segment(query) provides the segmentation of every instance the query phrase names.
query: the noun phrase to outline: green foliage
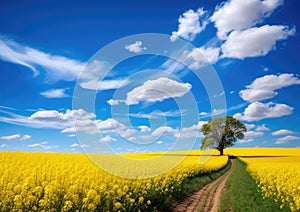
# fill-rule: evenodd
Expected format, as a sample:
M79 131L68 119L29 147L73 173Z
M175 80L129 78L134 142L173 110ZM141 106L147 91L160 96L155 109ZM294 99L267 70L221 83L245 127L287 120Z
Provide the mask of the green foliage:
M245 164L239 160L235 160L235 165L234 169L230 175L227 182L223 193L221 199L221 204L218 212L232 211L233 212L260 212L287 211L291 211L286 207L280 209L280 203L276 203L273 199L267 198L264 199L257 186L256 182L246 170L246 164Z
M205 137L202 142L202 146L201 147L202 149L207 148L214 148L220 151L220 154L223 155L223 149L226 147L233 146L235 142L239 139L243 139L244 137L244 133L247 130L245 125L240 121L236 119L231 116L227 116L225 117L221 117L209 120L208 123L203 125L202 130L203 133Z

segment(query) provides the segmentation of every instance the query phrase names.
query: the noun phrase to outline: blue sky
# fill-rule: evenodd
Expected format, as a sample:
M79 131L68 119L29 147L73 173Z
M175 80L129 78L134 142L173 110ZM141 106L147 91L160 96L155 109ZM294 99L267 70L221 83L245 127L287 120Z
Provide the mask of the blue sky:
M217 116L231 115L247 124L248 131L244 140L236 142L236 147L300 147L300 102L298 97L300 91L299 60L298 51L300 44L298 29L300 24L297 13L300 6L298 1L269 0L187 1L168 0L164 1L122 1L114 0L109 2L95 1L42 1L2 1L0 8L0 87L0 151L35 151L80 152L111 152L164 151L180 149L199 149L202 138L201 127L211 118Z

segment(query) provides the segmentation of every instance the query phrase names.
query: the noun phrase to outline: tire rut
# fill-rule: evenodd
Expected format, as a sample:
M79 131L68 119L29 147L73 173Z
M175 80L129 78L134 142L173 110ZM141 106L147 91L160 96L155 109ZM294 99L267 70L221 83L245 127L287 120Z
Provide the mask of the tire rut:
M231 166L228 171L223 174L213 181L209 183L196 192L192 195L188 197L183 201L181 202L172 209L172 212L199 212L197 211L206 212L217 212L220 204L220 201L223 189L224 189L226 181L227 181L228 177L232 171L234 166L234 160L231 160Z

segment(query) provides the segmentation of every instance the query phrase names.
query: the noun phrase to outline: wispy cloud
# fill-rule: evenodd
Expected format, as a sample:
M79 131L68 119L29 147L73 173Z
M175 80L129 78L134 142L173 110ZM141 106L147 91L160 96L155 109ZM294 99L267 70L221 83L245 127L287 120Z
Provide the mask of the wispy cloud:
M246 139L256 137L260 137L264 135L264 132L252 131L248 131L244 133Z
M38 49L17 42L11 39L1 36L0 37L0 59L12 63L27 67L27 68L33 72L35 77L39 75L41 72L45 72L49 82L53 81L53 82L61 80L70 81L74 81L80 76L79 86L85 89L100 90L115 89L125 85L126 83L125 79L113 80L100 80L103 74L106 70L110 70L111 66L107 61L94 61L87 63L86 61L82 61L64 56L42 51ZM62 90L45 91L41 94L48 98L58 98L57 96L62 97Z
M173 111L164 111L166 112L158 111L154 111L150 113L129 113L128 115L132 117L139 118L146 118L150 119L154 118L169 117L176 117L183 116L186 112L186 110L178 111L180 110L177 110Z
M24 66L30 69L34 73L34 77L38 75L40 71L45 71L51 80L61 80L72 81L76 79L85 66L85 62L73 59L67 58L67 57L44 52L26 45L21 44L2 36L0 38L0 58L5 61L13 63Z
M237 110L246 106L249 103L240 103L242 104L235 105L230 107L226 109L213 109L213 111L211 112L203 112L203 111L198 114L202 117L200 118L206 118L219 115L224 114L228 112Z
M83 81L79 83L80 86L85 89L94 90L104 90L117 89L122 87L128 84L129 83L127 79L122 78L122 79L104 80L100 81L98 80L93 80Z
M181 63L177 61L174 61L173 59L169 59L163 63L159 68L159 70L162 70L167 73L173 74L177 74L177 73L186 69L184 65Z
M250 143L254 141L254 139L250 138L251 139L245 139L239 140L236 142L241 143Z
M77 143L73 143L73 144L69 146L72 148L77 148L75 147L85 148L89 146L85 144L83 144L81 145Z
M13 111L18 110L16 108L4 106L2 105L0 105L0 108L6 110L11 110Z
M275 144L285 144L291 142L289 141L293 141L300 140L300 137L288 135L288 136L283 137L276 140Z
M46 141L38 143L36 143L27 145L27 147L32 148L40 148L44 150L48 150L55 149L59 147L58 145L48 145L50 144Z
M21 135L19 134L13 134L15 135L3 136L1 138L2 140L6 140L10 141L13 140L17 140L21 139Z
M51 90L47 90L40 93L43 96L47 98L61 98L68 97L68 96L65 92L66 89L49 89Z

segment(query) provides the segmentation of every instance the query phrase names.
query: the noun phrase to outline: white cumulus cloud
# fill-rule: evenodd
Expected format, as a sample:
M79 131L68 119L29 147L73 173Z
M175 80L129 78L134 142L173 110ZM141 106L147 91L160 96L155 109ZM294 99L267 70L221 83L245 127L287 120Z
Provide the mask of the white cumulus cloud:
M143 125L141 126L137 127L141 130L139 131L143 133L144 132L149 132L152 130L148 127Z
M73 143L70 147L72 148L77 147L79 147L79 144L77 143Z
M22 136L18 133L18 134L11 135L7 136L4 136L0 137L1 139L10 141L17 140L23 141L27 140L31 138L31 136L26 134Z
M23 135L21 140L26 141L24 140L29 140L31 137L32 136L26 134L24 135Z
M125 102L125 100L115 99L110 99L106 102L110 105L113 106L119 105L121 102Z
M66 112L60 112L56 110L42 110L34 113L28 117L15 114L11 113L6 113L12 117L0 117L0 121L7 123L36 128L41 128L60 129L62 133L67 133L71 136L75 136L75 132L81 132L92 135L96 134L100 132L105 134L112 133L121 136L125 138L129 138L138 131L123 124L117 120L111 118L104 120L100 120L96 119L96 114L88 112L82 109L72 110L67 109ZM3 136L3 139L22 139L24 140L29 139L29 135L22 136L18 134L11 137Z
M97 127L97 122L100 120L95 120L96 116L94 113L90 113L82 109L73 110L69 110L69 109L64 112L60 112L56 110L43 110L35 112L29 116L24 116L9 112L4 116L0 116L0 121L7 123L19 125L28 127L37 128L42 128L59 129L63 131L63 132L74 133L76 132L76 128L74 126L75 122L78 131L86 132L91 134L94 133L94 134L98 132Z
M164 78L159 78L155 80L149 80L147 81L142 85L135 88L129 92L127 94L126 104L129 105L137 104L142 101L151 102L155 102L159 101L160 102L166 99L170 98L181 97L183 96L190 91L192 85L188 83L183 83L163 77Z
M256 127L256 125L254 124L245 124L245 125L247 129L247 131L248 131Z
M277 104L270 102L269 103L253 102L247 107L243 113L238 113L234 115L234 117L241 120L250 121L257 121L268 118L275 118L289 115L293 112L293 108L285 104Z
M230 0L217 7L214 13L210 18L212 22L214 22L215 26L218 30L217 34L220 39L226 39L227 35L232 31L239 30L243 30L256 25L258 23L262 22L264 18L270 16L273 11L279 6L283 4L283 0L263 0L265 1L257 0Z
M0 145L1 148L5 148L9 147L5 144L1 144L3 145Z
M266 75L262 77L256 79L249 85L247 85L245 90L241 90L239 93L242 99L246 101L251 102L268 99L272 98L277 95L277 94L276 90L293 85L300 84L300 80L293 74L289 74L285 73L284 74L276 75Z
M206 121L200 121L196 124L191 126L192 127L187 127L183 128L175 134L175 137L180 138L195 138L204 137L201 131L203 125L207 123Z
M42 126L40 127L50 128L65 129L65 128L73 126L73 120L76 120L76 125L79 125L81 122L83 126L87 125L91 125L93 121L90 119L94 119L96 117L94 113L90 113L82 109L75 110L71 110L67 109L65 113L59 112L55 110L44 110L36 112L29 117L28 116L28 121L36 124L40 124Z
M98 121L97 126L97 127L100 132L105 134L110 133L116 134L121 136L124 138L128 139L137 132L133 129L120 122L117 120L110 118L102 121Z
M116 139L108 135L106 135L106 136L102 138L99 140L101 143L105 143L112 142L116 141Z
M178 130L171 128L173 127L166 126L162 126L154 130L151 134L153 136L158 137L162 136L171 135L173 136L174 135L178 132Z
M186 62L189 64L189 68L192 69L197 69L207 64L213 64L217 62L219 58L220 50L219 48L214 48L210 47L206 48L204 47L201 47L197 48L193 48L192 51L188 52L185 57Z
M243 59L249 57L265 56L272 50L274 49L277 41L286 39L288 37L295 34L295 28L290 29L288 26L276 25L271 26L269 25L263 25L265 26L249 28L243 31L235 31L231 32L226 41L221 47L223 53L222 58L234 58Z
M272 132L272 135L275 136L288 135L292 134L296 134L296 132L290 130L284 129L280 129L282 130L279 130Z
M179 22L178 29L177 31L172 32L172 36L170 37L171 41L174 41L180 37L190 41L194 40L197 34L198 34L204 30L208 22L204 19L205 20L200 21L200 19L206 12L201 8L199 8L196 12L191 9L185 12L179 17L178 22Z
M129 51L129 52L136 53L141 53L143 51L147 50L147 48L143 46L142 45L142 41L137 41L134 43L125 45L125 49Z

